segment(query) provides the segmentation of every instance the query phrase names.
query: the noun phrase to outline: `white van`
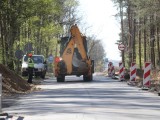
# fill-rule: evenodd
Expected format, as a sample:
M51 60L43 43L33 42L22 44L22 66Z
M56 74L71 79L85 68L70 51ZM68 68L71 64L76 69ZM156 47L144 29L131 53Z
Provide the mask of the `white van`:
M34 62L34 74L35 76L39 76L44 79L45 77L46 72L47 70L47 66L43 55L32 55L32 58ZM27 63L28 59L28 56L24 55L22 59L22 67L21 68L22 76L28 76L28 61Z

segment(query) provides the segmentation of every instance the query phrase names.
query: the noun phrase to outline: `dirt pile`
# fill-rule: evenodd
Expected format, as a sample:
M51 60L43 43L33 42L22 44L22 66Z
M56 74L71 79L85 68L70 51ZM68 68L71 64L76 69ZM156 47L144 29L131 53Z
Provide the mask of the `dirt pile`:
M18 75L14 73L14 72L10 70L5 66L1 64L0 65L0 72L2 75L2 94L3 96L8 95L10 95L20 93L27 93L34 89L34 87L27 83L27 81L22 78Z

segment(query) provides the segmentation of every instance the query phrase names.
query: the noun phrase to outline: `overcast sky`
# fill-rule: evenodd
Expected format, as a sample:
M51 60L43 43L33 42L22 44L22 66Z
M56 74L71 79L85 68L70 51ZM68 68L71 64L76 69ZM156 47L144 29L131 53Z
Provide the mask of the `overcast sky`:
M105 50L108 58L114 60L121 60L120 53L119 49L118 51L118 46L115 44L117 40L119 40L120 26L119 22L118 22L114 16L117 12L116 7L114 7L114 5L111 0L79 0L79 3L80 5L78 9L78 15L83 17L83 23L85 23L85 27L88 27L86 36L87 35L95 35L97 39L101 39L103 43L104 47Z

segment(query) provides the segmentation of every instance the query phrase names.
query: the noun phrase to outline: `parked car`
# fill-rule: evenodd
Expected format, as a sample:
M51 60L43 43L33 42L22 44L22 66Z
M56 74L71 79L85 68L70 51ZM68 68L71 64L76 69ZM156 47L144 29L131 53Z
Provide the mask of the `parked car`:
M43 55L33 55L32 58L34 62L34 74L35 76L39 76L44 79L46 74L47 69L47 65L45 59ZM24 55L22 59L22 65L21 70L22 76L28 76L28 61L27 63L28 59L28 56Z

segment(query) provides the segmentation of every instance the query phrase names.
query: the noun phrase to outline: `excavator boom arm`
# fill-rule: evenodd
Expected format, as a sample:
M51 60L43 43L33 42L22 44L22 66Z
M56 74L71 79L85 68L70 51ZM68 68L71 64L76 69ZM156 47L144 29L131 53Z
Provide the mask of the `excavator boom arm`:
M74 41L74 47L77 48L78 48L79 53L80 53L83 60L86 60L87 58L87 54L85 50L84 45L83 37L80 32L77 26L78 25L73 25L71 28L71 32L70 30L72 38Z

